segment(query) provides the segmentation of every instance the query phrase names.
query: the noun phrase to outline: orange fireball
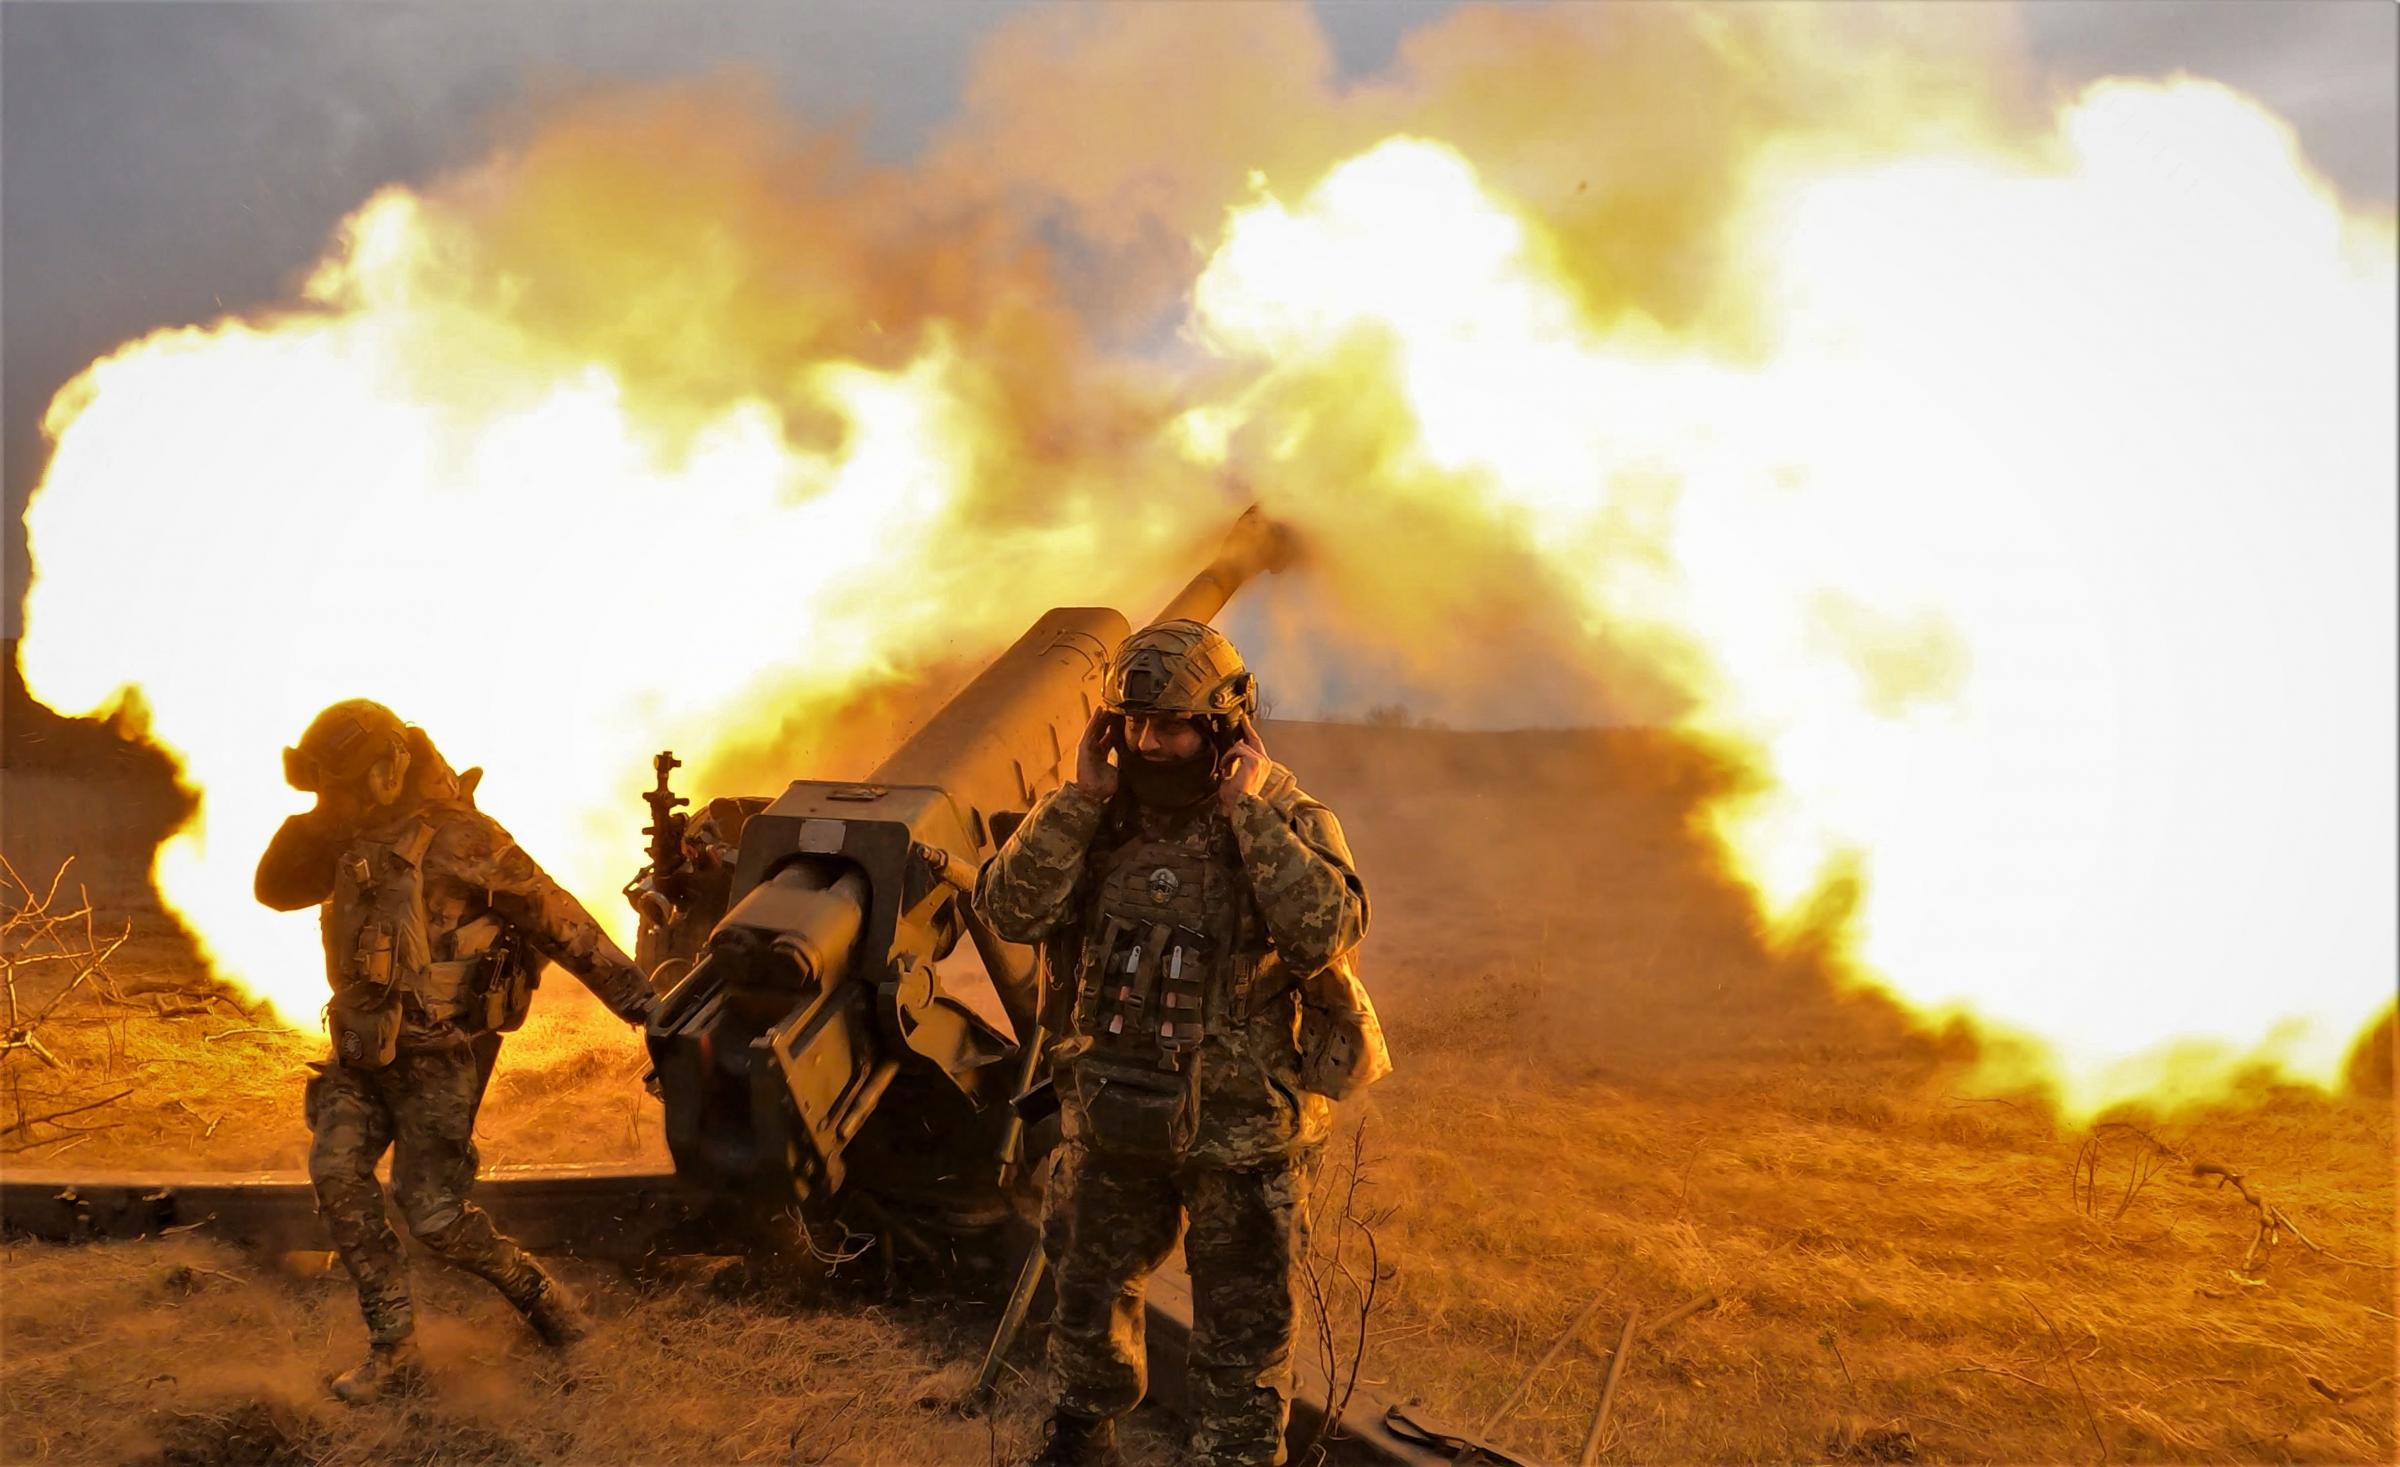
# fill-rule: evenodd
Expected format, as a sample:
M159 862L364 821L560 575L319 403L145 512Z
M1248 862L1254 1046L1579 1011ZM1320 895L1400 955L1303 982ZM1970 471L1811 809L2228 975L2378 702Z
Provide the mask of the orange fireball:
M1144 606L1240 483L1309 535L1308 638L1260 628L1288 712L1307 711L1309 670L1353 657L1488 700L1439 710L1457 722L1611 717L1669 724L1746 759L1758 778L1707 820L1774 933L1829 943L1861 980L2012 1037L2075 1108L2211 1092L2248 1063L2323 1081L2394 979L2394 226L2335 199L2259 105L2212 83L2106 83L2029 122L1969 86L1976 46L1897 53L1868 86L1833 86L1826 31L1775 14L1677 13L1626 22L1624 92L1558 64L1591 38L1553 15L1455 16L1412 50L1415 80L1183 142L1174 167L1145 168L1135 132L1070 129L1026 97L1079 26L1147 66L1146 22L1040 17L995 43L971 93L982 125L911 170L875 171L782 126L743 88L578 101L522 148L445 183L367 200L290 312L152 335L91 366L52 405L53 460L30 509L26 678L54 707L91 710L136 687L201 800L156 873L219 967L303 1022L322 998L312 927L249 901L249 864L299 796L281 786L275 752L334 698L378 697L487 770L485 803L587 903L621 922L648 754L672 745L701 772L826 737L794 734L897 683L952 677L1055 601ZM1181 300L1181 332L1099 332L1043 237L1056 209L1142 264L1104 279L1125 311ZM1610 130L1664 75L1727 105L1655 108L1650 152ZM1239 59L1203 46L1172 79L1205 95Z

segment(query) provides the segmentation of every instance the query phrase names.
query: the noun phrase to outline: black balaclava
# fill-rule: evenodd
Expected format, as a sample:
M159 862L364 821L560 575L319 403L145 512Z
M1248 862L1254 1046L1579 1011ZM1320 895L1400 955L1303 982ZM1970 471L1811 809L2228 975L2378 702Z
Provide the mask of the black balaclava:
M1150 809L1179 810L1207 797L1218 787L1217 766L1219 755L1212 741L1204 741L1200 750L1183 760L1155 761L1128 749L1121 761L1121 775L1134 800Z

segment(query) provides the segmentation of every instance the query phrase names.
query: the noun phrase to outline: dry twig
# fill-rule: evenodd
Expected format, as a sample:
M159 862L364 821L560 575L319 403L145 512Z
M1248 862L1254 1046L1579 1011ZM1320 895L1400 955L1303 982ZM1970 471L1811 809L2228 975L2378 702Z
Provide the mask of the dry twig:
M2059 1350L2079 1402L2084 1412L2088 1426L2099 1448L2102 1462L2106 1463L2110 1458L2110 1450L2090 1400L2081 1383L2072 1354L2066 1347L2049 1315L2036 1304L2027 1301L2041 1321Z
M2190 1162L2190 1171L2197 1178L2216 1178L2220 1188L2230 1184L2257 1215L2258 1226L2244 1260L2243 1271L2250 1274L2263 1265L2265 1257L2285 1233L2304 1247L2333 1262L2352 1267L2390 1271L2395 1265L2356 1260L2333 1253L2307 1236L2282 1209L2251 1189L2242 1173L2222 1164L2207 1162Z
M88 988L100 996L116 992L105 967L131 936L131 922L111 939L101 939L86 891L78 887L80 905L70 911L58 911L58 899L73 858L63 862L39 894L4 857L0 859L0 978L0 1003L6 1011L0 1025L0 1065L22 1051L56 1072L71 1068L42 1038L40 1031L70 997ZM19 978L25 967L63 963L74 970L38 1008L29 1012L19 991ZM19 1117L5 1128L21 1136L33 1125L89 1106L29 1117L21 1067L5 1069L10 1105Z
M1302 1257L1302 1277L1316 1328L1320 1365L1326 1381L1327 1414L1306 1449L1293 1455L1296 1461L1315 1460L1324 1444L1333 1439L1359 1379L1371 1331L1369 1326L1384 1273L1377 1230L1389 1219L1390 1211L1363 1209L1360 1195L1371 1186L1367 1165L1365 1124L1352 1131L1350 1153L1346 1166L1327 1176L1327 1190L1339 1190L1340 1206L1332 1215L1330 1248L1321 1232L1314 1231ZM1346 1287L1352 1304L1343 1313L1355 1322L1346 1330L1335 1322L1337 1295ZM1366 1251L1363 1277L1347 1252L1354 1232ZM1322 1216L1328 1211L1312 1199L1311 1212ZM1346 1369L1343 1358L1343 1335L1349 1334Z
M1696 1313L1716 1308L1720 1302L1720 1296L1713 1291L1704 1291L1690 1298L1656 1319L1643 1325L1636 1343L1646 1343L1684 1319Z
M2193 1177L2204 1180L2214 1179L2220 1189L2230 1185L2254 1211L2257 1224L2239 1271L2253 1278L2260 1276L2273 1249L2286 1235L2320 1257L2344 1266L2391 1272L2397 1265L2349 1258L2332 1252L2306 1235L2284 1210L2253 1189L2241 1171L2220 1163L2195 1159L2143 1129L2123 1122L2108 1122L2095 1129L2094 1138L2084 1144L2088 1151L2101 1132L2122 1132L2138 1139L2157 1155L2185 1166ZM2078 1169L2078 1200L2087 1195L2087 1184L2082 1180L2083 1164L2079 1152Z
M1478 1428L1477 1435L1488 1440L1497 1428L1515 1409L1529 1392L1536 1379L1581 1332L1605 1299L1617 1272L1612 1270L1610 1277L1560 1333L1542 1355L1522 1377L1506 1398L1490 1412ZM1473 1453L1470 1447L1459 1454L1460 1461Z
M2085 1216L2099 1220L2103 1201L2101 1180L2104 1158L2104 1128L2086 1137L2077 1150L2071 1191L2077 1207ZM2128 1166L2122 1188L2112 1188L2116 1195L2106 1220L2112 1223L2121 1219L2142 1190L2148 1186L2169 1159L2164 1150L2147 1143L2138 1148Z
M131 1087L116 1093L96 1100L37 1116L23 1117L14 1123L12 1129L22 1132L37 1124L52 1123L66 1116L80 1114L123 1099L134 1093Z
M2304 1375L2305 1383L2316 1393L2337 1404L2344 1404L2360 1397L2376 1393L2393 1384L2396 1375L2389 1373L2362 1386L2344 1387L2329 1383L2312 1372Z
M1579 1457L1580 1467L1593 1467L1597 1463L1617 1392L1640 1322L1640 1309L1636 1306L1629 1311L1616 1348L1612 1353L1602 1393Z
M1852 1402L1856 1402L1858 1393L1855 1381L1839 1345L1837 1333L1830 1325L1821 1330L1819 1340L1833 1356L1844 1377L1847 1395Z

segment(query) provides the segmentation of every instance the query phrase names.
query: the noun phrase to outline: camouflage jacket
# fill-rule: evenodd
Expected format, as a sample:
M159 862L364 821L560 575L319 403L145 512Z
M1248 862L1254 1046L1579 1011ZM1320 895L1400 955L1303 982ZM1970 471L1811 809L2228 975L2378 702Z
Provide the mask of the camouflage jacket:
M259 862L253 889L267 907L289 911L328 903L334 894L336 861L356 838L387 839L419 819L434 825L434 835L423 860L426 927L435 960L450 958L452 934L486 914L522 933L542 956L574 975L620 1017L633 1020L646 1010L651 991L639 972L581 905L553 881L493 818L476 809L471 798L479 770L457 777L434 755L419 754L408 790L394 812L366 829L350 829L315 809L290 818L279 828ZM430 1020L411 1005L404 1014L400 1045L412 1049L443 1040L456 1028L447 1019Z
M1319 971L1353 948L1365 934L1370 911L1364 886L1334 813L1303 794L1289 770L1272 764L1262 793L1244 798L1226 819L1265 946L1255 991L1262 996L1243 1022L1212 1030L1202 1048L1199 1130L1188 1157L1202 1166L1250 1166L1322 1140L1330 1121L1330 1103L1297 1087L1298 977ZM1018 830L979 873L976 908L1003 938L1042 946L1046 968L1045 1017L1054 1029L1070 1012L1083 930L1094 906L1094 846L1110 814L1109 803L1070 783L1038 802ZM1064 1070L1089 1047L1089 1036L1068 1033L1053 1049L1053 1066ZM1070 1136L1078 1131L1072 1084L1059 1085Z

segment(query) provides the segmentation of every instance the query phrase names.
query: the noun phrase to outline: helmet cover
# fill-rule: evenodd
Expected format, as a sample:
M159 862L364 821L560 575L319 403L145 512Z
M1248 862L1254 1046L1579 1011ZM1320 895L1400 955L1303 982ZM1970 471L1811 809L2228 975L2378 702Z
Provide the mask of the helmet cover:
M313 793L357 779L381 759L405 745L407 725L387 707L371 700L353 699L333 704L314 717L297 745L283 751L286 781L297 789Z
M1256 716L1257 700L1255 682L1232 643L1217 629L1199 621L1178 618L1146 627L1126 639L1111 662L1104 691L1104 707L1113 713L1178 717L1246 719Z

